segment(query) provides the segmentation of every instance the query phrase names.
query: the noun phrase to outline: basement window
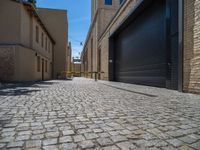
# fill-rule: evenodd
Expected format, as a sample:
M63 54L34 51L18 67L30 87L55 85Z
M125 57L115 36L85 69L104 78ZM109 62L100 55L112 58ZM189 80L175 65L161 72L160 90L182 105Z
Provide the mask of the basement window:
M112 0L105 0L105 5L112 5Z

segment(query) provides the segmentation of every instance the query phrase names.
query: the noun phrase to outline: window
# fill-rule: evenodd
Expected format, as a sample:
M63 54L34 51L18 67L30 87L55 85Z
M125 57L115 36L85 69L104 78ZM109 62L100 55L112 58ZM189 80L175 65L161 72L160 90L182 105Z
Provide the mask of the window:
M44 35L42 31L41 41L41 45L43 48L44 44Z
M36 26L36 42L39 43L39 28L40 27Z
M37 71L40 72L40 57L38 55L37 60Z
M48 60L45 60L45 70L46 74L48 70L47 61Z
M45 39L45 50L47 50L47 36Z
M51 44L49 40L48 45L48 52L50 52L50 44Z
M112 5L112 0L105 0L105 5Z
M120 0L120 4L122 4L124 1L125 0Z

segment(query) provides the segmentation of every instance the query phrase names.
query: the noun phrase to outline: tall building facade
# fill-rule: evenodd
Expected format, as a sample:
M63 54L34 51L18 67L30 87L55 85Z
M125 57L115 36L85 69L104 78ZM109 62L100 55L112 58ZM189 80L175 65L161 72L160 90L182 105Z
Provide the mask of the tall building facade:
M121 4L116 9L109 20L104 27L104 30L100 30L95 32L100 34L94 35L92 40L91 38L91 34L95 26L99 26L104 23L103 19L108 15L99 17L99 23L95 19L95 12L98 12L99 5L92 2L92 21L90 29L81 57L83 62L82 66L87 65L85 70L86 74L91 71L90 67L95 71L100 72L99 79L106 80L153 86L162 87L187 92L200 92L200 72L199 68L200 60L199 54L200 50L199 45L200 45L199 34L200 24L199 20L200 16L198 9L200 5L199 0L126 0L117 2ZM108 3L115 8L115 1L113 0L100 0L96 3ZM94 38L96 43L94 48L90 43ZM91 67L91 62L93 62L93 67Z
M56 78L59 76L61 76L62 72L63 72L67 71L68 53L68 21L67 12L66 10L50 9L42 8L38 8L37 11L39 15L43 21L46 27L54 38L55 42L54 51L54 78Z
M100 0L92 0L91 3L91 23L89 31L87 37L83 52L82 53L82 57L84 54L84 58L82 61L82 68L81 66L82 71L85 71L86 76L95 77L95 72L99 71L97 60L98 60L98 52L99 54L98 47L98 40L108 25L114 15L118 9L120 5L120 1L118 0L109 1L109 0L104 1Z

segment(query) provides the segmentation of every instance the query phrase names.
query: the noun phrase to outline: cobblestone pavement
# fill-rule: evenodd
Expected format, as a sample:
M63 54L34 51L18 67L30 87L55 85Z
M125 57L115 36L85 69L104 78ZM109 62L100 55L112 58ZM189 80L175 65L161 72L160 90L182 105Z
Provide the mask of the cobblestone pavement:
M11 85L4 89L0 89L0 149L18 150L22 149L31 150L65 150L72 149L122 150L175 150L200 150L200 95L185 94L169 90L150 87L118 83L114 83L103 81L96 82L82 78L76 78L72 81L50 81L39 83L23 85L23 84L15 86Z

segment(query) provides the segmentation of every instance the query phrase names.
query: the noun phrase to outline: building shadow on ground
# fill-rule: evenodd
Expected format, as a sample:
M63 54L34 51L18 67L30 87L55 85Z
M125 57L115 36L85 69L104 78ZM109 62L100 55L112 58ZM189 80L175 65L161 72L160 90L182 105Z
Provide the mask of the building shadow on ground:
M0 87L0 96L15 96L26 95L30 95L32 93L41 91L42 89L47 87L53 84L56 84L56 82L44 81L40 81L38 82L34 82L18 83L3 83L2 87Z

